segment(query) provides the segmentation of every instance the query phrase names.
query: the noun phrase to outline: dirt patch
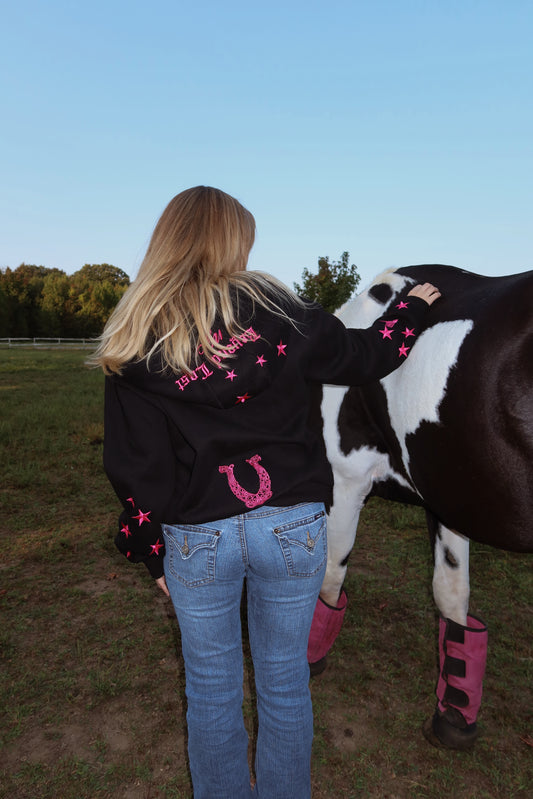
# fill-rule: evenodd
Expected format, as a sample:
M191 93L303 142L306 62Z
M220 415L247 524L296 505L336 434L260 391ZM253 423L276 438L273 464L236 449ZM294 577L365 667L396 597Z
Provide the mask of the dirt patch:
M354 754L375 741L375 726L371 715L365 707L357 706L357 719L353 719L353 712L348 712L346 706L337 704L334 708L330 706L324 715L323 720L328 731L330 744L343 754Z
M83 592L94 596L98 596L111 590L112 588L110 584L113 579L115 579L116 575L110 576L106 578L94 578L88 579L78 584L76 587Z

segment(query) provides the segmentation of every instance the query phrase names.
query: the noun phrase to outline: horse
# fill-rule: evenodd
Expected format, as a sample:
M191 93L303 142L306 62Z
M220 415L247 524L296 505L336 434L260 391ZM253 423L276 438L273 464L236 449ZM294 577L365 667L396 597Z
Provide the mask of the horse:
M443 297L429 308L427 325L400 368L381 380L362 387L324 386L321 403L322 433L334 479L333 502L328 511L328 563L309 638L308 658L312 675L324 669L326 656L341 628L347 601L342 587L362 507L371 495L424 507L434 554L433 595L439 614L439 668L436 710L423 729L432 744L459 749L471 747L478 736L477 717L480 707L487 652L487 628L483 620L469 614L469 540L524 554L533 549L533 271L492 278L441 264L409 266L388 270L375 279L368 289L343 306L337 314L347 327L365 328L395 307L398 295L411 284L429 282L437 286Z

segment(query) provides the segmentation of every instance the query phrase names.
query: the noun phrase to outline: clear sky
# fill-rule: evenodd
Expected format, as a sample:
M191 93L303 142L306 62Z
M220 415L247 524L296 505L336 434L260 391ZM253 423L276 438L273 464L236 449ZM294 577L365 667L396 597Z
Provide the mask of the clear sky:
M203 183L217 186L237 197L256 216L258 235L249 265L272 272L291 285L324 254L336 261L346 249L366 284L385 267L427 262L450 263L485 274L507 274L533 268L533 2L529 0L246 0L90 0L1 0L0 45L0 268L29 262L73 272L86 263L112 263L134 277L158 216L172 196L187 187Z

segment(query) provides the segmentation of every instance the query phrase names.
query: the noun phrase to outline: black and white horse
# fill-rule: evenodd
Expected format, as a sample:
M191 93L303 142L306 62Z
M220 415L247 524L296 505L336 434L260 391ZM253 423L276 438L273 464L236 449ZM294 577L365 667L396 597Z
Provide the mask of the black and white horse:
M324 387L322 403L323 434L334 477L334 497L328 520L328 568L313 622L308 653L312 671L318 671L341 626L347 600L342 587L360 513L367 498L374 495L425 507L434 547L433 593L440 615L440 672L437 685L437 710L425 733L433 742L459 748L471 745L477 736L476 719L480 704L486 656L487 631L483 621L469 615L469 539L517 552L533 552L533 272L501 277L485 277L446 265L420 265L391 270L380 275L367 290L345 305L338 314L347 326L365 328L394 306L396 296L410 284L432 282L444 296L430 308L428 325L401 368L380 381L361 388Z

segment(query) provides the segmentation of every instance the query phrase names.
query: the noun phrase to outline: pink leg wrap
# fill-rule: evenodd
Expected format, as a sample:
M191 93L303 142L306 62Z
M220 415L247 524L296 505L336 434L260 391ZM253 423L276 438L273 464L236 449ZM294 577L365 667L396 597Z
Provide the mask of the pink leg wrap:
M439 648L440 672L436 692L438 701L437 708L444 714L448 708L456 708L469 725L475 723L481 702L483 679L486 665L488 633L485 623L472 616L467 616L467 627L448 619L440 618L439 627Z
M335 608L327 604L319 597L315 609L308 644L307 657L310 664L316 663L326 656L334 642L341 629L347 604L347 598L346 593L342 591L336 607Z

